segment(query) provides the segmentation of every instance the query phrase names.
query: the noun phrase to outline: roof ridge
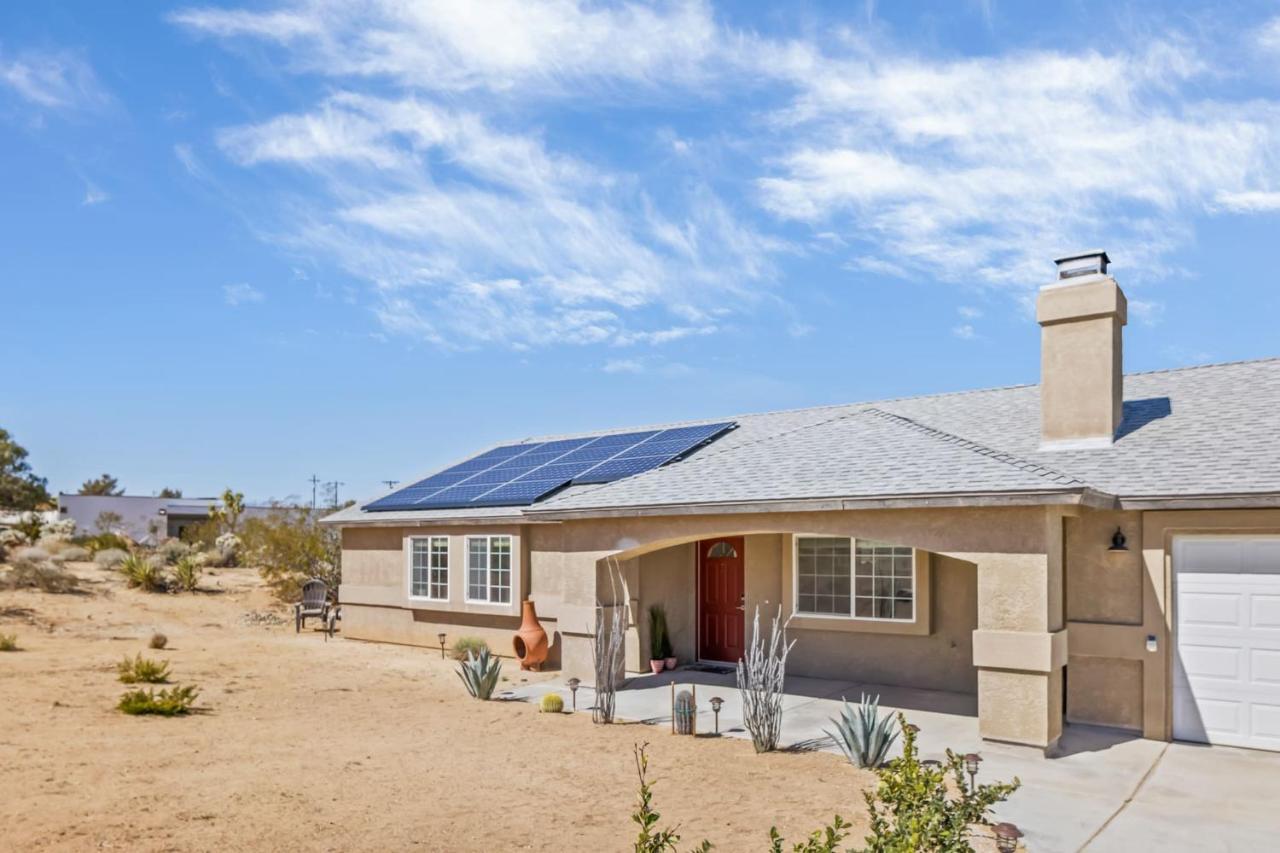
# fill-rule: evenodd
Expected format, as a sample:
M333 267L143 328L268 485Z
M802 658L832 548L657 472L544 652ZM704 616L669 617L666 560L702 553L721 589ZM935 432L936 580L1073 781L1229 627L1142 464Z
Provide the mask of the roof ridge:
M1125 376L1137 376L1190 371L1211 368L1215 368L1274 362L1280 362L1280 356L1272 356L1249 359L1243 359L1221 362L1213 362L1202 364L1190 365L1168 368L1164 368L1126 373Z
M1086 482L1074 476L1012 454L928 425L907 417L873 407L862 410L883 419L896 421L908 428L928 434L934 437L988 457L1005 464L1025 470L1030 470L1047 479L1063 480L1086 487Z

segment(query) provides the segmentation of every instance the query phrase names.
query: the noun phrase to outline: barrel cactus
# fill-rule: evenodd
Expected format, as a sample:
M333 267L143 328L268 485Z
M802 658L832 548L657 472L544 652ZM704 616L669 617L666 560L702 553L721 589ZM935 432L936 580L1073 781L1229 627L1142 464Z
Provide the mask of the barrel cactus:
M560 695L553 693L548 693L543 696L540 701L540 710L544 713L558 714L563 713L564 707L564 702Z
M692 693L687 690L683 690L675 697L675 706L673 710L675 721L676 733L686 735L693 734L695 729L695 722L697 710Z

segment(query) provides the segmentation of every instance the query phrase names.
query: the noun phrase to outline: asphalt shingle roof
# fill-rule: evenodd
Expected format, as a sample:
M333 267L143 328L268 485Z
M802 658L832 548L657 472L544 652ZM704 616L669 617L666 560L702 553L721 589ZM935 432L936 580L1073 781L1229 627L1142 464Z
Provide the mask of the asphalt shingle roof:
M1124 421L1112 447L1088 450L1040 450L1039 386L1022 386L740 416L738 428L680 462L608 484L570 488L526 510L540 512L831 498L962 495L1093 490L1123 498L1268 494L1280 494L1280 362L1280 358L1126 375ZM402 520L511 515L519 509L454 510L395 513ZM387 513L364 513L357 505L330 518L334 522L392 520Z

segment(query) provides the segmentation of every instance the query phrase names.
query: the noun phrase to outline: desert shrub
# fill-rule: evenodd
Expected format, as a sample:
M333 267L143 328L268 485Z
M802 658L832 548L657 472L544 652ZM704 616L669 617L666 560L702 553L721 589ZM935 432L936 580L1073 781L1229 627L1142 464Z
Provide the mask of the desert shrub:
M647 779L648 756L647 756L647 743L633 747L637 772L639 779L639 792L637 804L632 816L632 821L640 828L633 847L635 853L665 853L677 851L679 842L681 837L678 833L678 826L664 829L659 827L660 814L652 805L652 786ZM703 840L700 844L690 849L698 853L705 853L713 848L709 841Z
M76 520L69 518L60 518L52 522L47 523L44 527L41 536L42 541L46 540L55 542L68 541L74 535L76 528Z
M186 526L181 533L181 539L196 549L205 550L214 548L216 540L221 531L221 525L213 518L208 520Z
M138 554L130 554L117 566L117 570L123 575L128 586L132 588L139 588L147 592L155 592L164 591L166 587L164 572L158 561L154 561Z
M20 515L18 521L12 526L23 538L25 542L33 544L39 541L45 526L44 515L38 511L30 511Z
M79 590L79 578L48 560L14 559L7 575L0 579L0 586L11 588L32 588L51 593L70 593Z
M233 567L236 563L236 557L234 552L226 551L215 550L200 552L199 556L203 565L212 568L218 568Z
M173 583L180 591L193 592L197 589L201 575L201 567L195 556L185 556L178 560L173 570Z
M161 544L155 551L156 556L163 560L165 565L174 565L181 559L189 555L192 549L189 545L177 539L170 539Z
M46 561L50 559L51 555L48 551L42 548L33 546L15 549L12 555L12 559L15 563L19 561L30 561L35 562Z
M92 560L92 556L88 549L74 545L70 545L61 552L63 559L68 562L87 562Z
M16 634L0 634L0 652L7 652L18 651L17 638Z
M124 684L145 683L159 684L167 682L169 673L169 662L146 659L139 653L135 658L131 659L126 655L117 666L118 680Z
M467 659L459 664L458 674L472 698L486 701L490 699L501 674L501 660L484 648L477 657L468 653Z
M544 713L558 714L563 713L564 707L564 703L563 699L560 695L553 693L544 694L540 701L540 711Z
M904 715L898 713L898 720L903 736L903 756L890 762L878 771L879 781L874 790L863 792L870 814L871 834L866 838L869 851L937 851L941 853L958 853L972 849L968 841L969 825L985 823L991 806L1005 800L1020 786L1020 782L973 785L965 777L964 758L947 749L945 763L939 767L922 764L918 758L915 729L907 725ZM953 780L954 796L948 788L947 775Z
M121 698L117 706L121 712L132 715L151 715L172 716L189 714L195 701L199 694L198 688L193 684L159 691L138 689L126 692Z
M791 849L793 853L840 853L839 843L850 833L849 825L839 815L835 815L831 824L813 832L804 842L794 844ZM775 826L769 830L770 842L770 853L784 853L784 841ZM905 850L900 853L915 853Z
M851 763L860 768L877 768L881 766L898 735L893 716L879 717L879 696L872 699L863 694L856 710L845 700L841 716L830 719L835 731L824 730L836 743Z
M0 547L12 547L24 544L26 540L25 536L17 530L10 528L0 529Z
M108 532L87 536L75 537L70 541L74 544L83 546L95 555L106 550L113 550L128 551L131 546L129 540L118 534Z
M458 661L462 661L466 659L468 655L473 653L477 655L483 651L488 651L487 642L481 638L470 636L463 636L454 642L450 652L451 656Z
M101 568L109 569L118 567L122 563L130 556L129 552L123 549L107 548L96 552L93 557L94 563Z
M266 516L247 519L240 526L240 535L243 545L239 560L242 564L259 566L262 577L280 600L292 602L299 599L303 583L314 577L324 581L331 596L335 596L341 583L340 538L336 529L318 524L315 515L305 508L276 507Z
M156 650L163 650L167 645L167 636L159 632L154 632L150 638L148 644L151 649Z
M765 640L760 630L759 607L756 607L752 633L744 657L737 663L737 683L742 695L744 724L752 736L753 745L758 753L776 750L782 728L786 658L795 642L786 640L787 622L781 622L781 608L772 620L769 640Z

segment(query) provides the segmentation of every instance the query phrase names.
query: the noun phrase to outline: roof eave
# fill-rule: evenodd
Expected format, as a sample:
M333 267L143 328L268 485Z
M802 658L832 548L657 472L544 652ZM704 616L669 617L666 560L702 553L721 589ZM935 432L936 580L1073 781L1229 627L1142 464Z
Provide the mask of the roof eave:
M1157 495L1123 496L1118 499L1119 508L1129 510L1182 510L1205 509L1263 509L1280 507L1280 492L1263 492L1261 493L1220 493L1185 495Z

